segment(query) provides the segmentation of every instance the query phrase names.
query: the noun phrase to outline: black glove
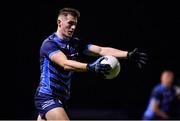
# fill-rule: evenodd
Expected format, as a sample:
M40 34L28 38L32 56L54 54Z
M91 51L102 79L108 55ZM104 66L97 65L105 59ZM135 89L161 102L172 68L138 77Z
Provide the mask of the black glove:
M91 71L98 73L104 74L108 74L108 72L111 68L112 67L108 64L103 64L99 63L106 57L100 57L100 58L95 61L95 62L91 64L87 64L87 68L90 72Z
M147 54L146 53L138 52L138 50L136 47L133 51L129 52L128 53L128 58L129 60L134 62L137 63L138 67L141 68L142 68L142 66L146 64L148 59L147 56Z

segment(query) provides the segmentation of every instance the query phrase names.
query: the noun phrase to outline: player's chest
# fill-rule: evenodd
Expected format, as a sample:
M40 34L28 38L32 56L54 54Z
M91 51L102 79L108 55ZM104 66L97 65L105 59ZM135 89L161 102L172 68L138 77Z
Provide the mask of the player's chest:
M61 51L65 54L68 59L75 60L78 56L78 51L72 46L68 44L64 43L62 44L61 44L58 46Z
M175 95L174 94L172 91L166 91L162 93L163 99L163 103L168 103L174 100Z

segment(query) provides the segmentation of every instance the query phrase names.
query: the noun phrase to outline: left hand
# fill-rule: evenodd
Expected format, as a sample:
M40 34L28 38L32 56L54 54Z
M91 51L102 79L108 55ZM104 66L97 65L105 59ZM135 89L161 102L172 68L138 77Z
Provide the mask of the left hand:
M129 60L134 62L137 63L138 67L141 68L142 68L142 65L146 64L148 59L147 56L147 54L145 53L139 52L137 48L136 47L133 51L129 52L128 53L128 58Z

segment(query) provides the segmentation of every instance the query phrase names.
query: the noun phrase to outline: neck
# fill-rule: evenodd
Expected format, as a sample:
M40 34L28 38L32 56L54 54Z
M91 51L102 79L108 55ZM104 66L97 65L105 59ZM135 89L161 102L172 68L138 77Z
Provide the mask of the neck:
M170 88L171 86L172 85L168 84L163 83L163 86L167 88Z
M63 40L68 40L70 39L66 37L58 30L57 29L56 33L59 38Z

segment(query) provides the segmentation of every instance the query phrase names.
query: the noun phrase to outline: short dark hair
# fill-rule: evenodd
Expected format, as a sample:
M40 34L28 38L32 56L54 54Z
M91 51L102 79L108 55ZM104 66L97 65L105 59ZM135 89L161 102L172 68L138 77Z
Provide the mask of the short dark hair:
M160 73L162 74L167 73L165 72L172 73L174 74L174 71L173 70L168 68L169 69L165 69Z
M67 15L69 14L77 18L81 17L80 16L80 12L77 10L73 8L64 8L60 10L59 11L58 17L60 15L68 16Z

